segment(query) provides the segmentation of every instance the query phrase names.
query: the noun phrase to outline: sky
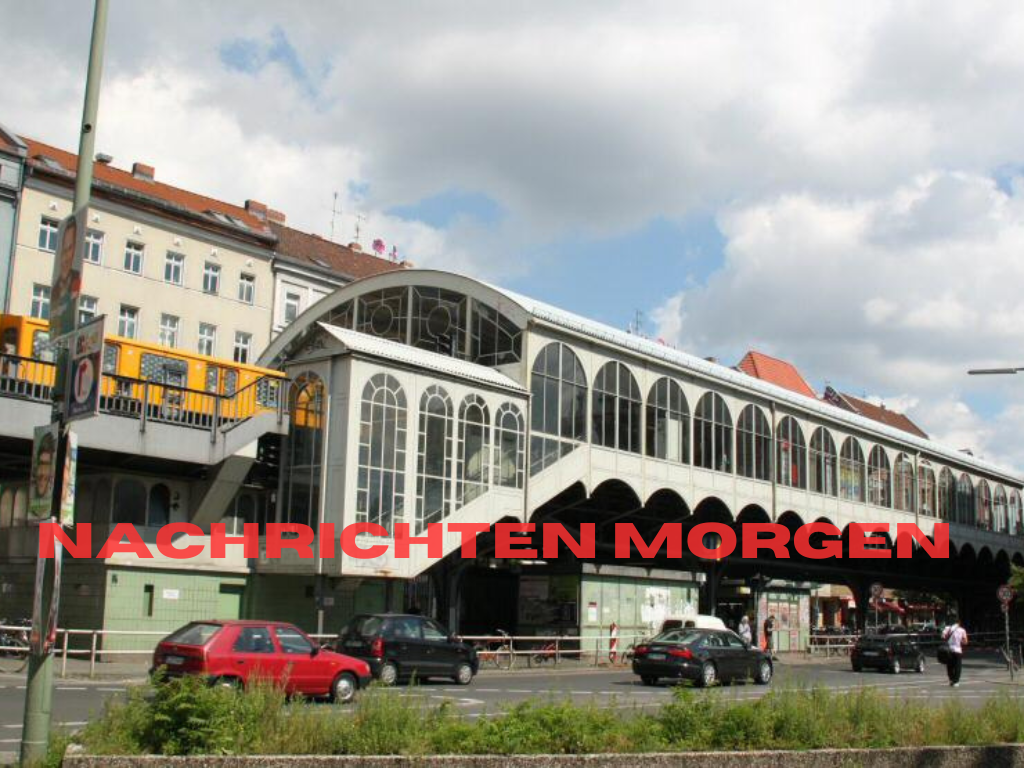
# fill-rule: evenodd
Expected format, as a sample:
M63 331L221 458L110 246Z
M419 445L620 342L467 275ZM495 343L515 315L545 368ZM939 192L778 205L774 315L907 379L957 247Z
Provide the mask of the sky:
M1012 2L563 2L324 2L112 0L96 147L124 168L139 160L155 166L158 179L239 204L251 197L285 212L291 225L323 235L342 241L381 239L417 265L465 272L624 329L640 317L641 332L687 351L734 365L751 347L792 361L819 393L826 384L906 412L936 439L1008 467L1024 470L1024 376L967 377L970 367L1024 366L1024 4ZM0 52L0 121L16 132L76 150L89 40L91 2L0 0L6 34Z

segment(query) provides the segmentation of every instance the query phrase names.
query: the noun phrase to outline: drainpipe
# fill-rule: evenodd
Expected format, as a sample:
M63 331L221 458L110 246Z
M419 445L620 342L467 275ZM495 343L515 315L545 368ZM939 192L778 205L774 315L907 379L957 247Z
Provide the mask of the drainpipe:
M914 490L913 501L913 506L915 517L915 526L919 527L920 505L920 483L919 468L920 452L915 452L914 471L914 479L913 486Z
M771 417L771 436L769 456L769 462L771 486L771 519L773 523L777 520L777 484L776 461L776 447L777 438L776 405L774 401L770 401L769 405Z

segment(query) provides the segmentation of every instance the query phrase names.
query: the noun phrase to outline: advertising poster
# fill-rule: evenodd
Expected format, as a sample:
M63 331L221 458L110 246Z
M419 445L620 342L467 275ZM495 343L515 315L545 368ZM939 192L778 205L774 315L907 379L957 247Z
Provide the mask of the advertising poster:
M74 516L77 480L77 469L78 447L77 434L69 430L67 436L67 446L65 458L60 510L60 522L62 526L69 527L73 526L75 522Z
M55 465L57 456L58 434L59 427L56 423L36 428L34 433L30 485L28 517L30 522L44 522L50 519L55 475Z

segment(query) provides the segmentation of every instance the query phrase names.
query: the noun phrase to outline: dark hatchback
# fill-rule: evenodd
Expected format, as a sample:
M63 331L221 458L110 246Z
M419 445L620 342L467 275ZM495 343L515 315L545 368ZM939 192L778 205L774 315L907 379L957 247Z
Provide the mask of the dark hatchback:
M389 686L402 679L414 678L422 680L434 677L450 678L460 685L469 685L478 670L478 661L475 649L447 632L438 622L424 616L405 614L364 614L355 616L341 632L335 646L337 652L361 659L369 665L373 676Z
M851 662L854 673L869 668L882 670L897 674L903 671L915 671L922 674L925 670L925 656L919 647L908 638L890 635L886 636L866 636L859 639L851 651Z
M736 634L727 630L700 630L684 628L666 631L634 648L633 673L639 675L644 685L655 685L660 678L690 680L701 686L709 686L719 682L751 679L760 684L769 684L773 675L773 667L770 655L746 643Z

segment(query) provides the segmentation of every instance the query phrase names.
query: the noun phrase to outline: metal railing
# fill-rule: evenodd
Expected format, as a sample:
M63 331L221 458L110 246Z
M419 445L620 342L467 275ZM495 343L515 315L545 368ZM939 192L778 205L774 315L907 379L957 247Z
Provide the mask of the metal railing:
M187 387L112 374L103 374L100 395L100 412L134 419L140 422L140 431L145 432L148 422L161 423L209 431L214 443L219 431L229 430L260 412L276 412L279 425L284 415L283 378L263 375L235 392L228 394L191 389ZM0 395L37 402L51 402L56 366L53 362L0 353Z
M927 650L937 648L942 642L941 631L924 633L906 631L881 634L875 632L835 634L823 633L812 633L809 638L807 653L813 655L835 656L848 655L857 642L863 635L898 638L908 640ZM969 633L969 644L976 648L990 650L1005 647L1006 636L1003 631ZM1011 645L1023 641L1019 632L1013 632L1011 636Z

